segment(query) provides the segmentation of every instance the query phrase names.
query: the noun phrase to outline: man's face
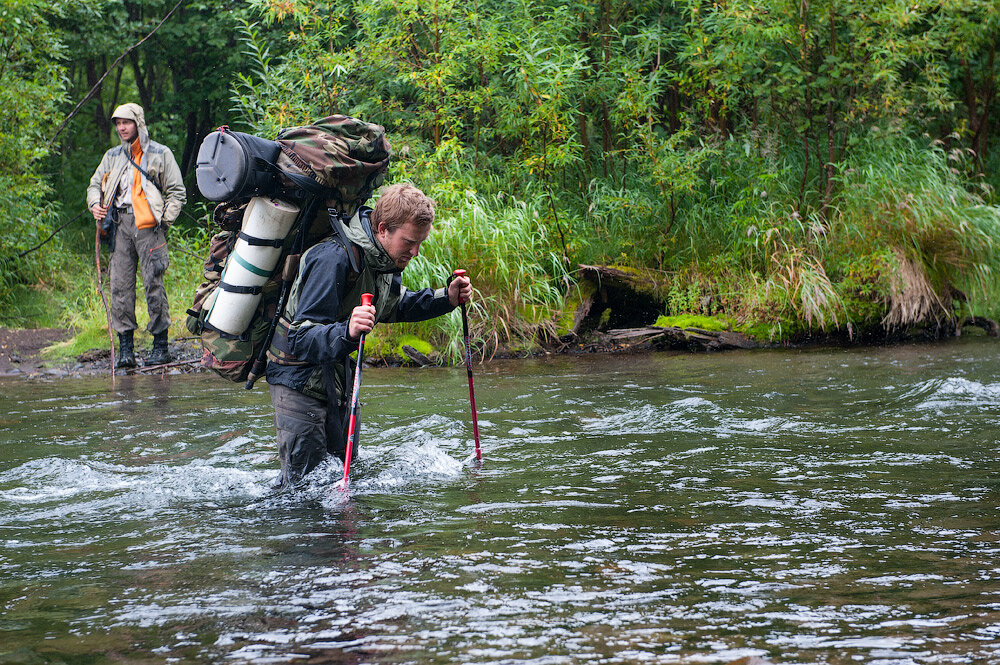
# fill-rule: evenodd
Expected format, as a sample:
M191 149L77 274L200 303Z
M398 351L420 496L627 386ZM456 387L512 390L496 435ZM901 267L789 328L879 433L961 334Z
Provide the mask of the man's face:
M375 236L400 270L405 269L411 259L417 256L421 244L428 236L431 230L431 225L422 228L411 222L407 222L392 232L387 231L384 224L380 223Z
M121 139L127 143L133 142L138 134L136 121L130 119L116 118L114 120L116 129Z

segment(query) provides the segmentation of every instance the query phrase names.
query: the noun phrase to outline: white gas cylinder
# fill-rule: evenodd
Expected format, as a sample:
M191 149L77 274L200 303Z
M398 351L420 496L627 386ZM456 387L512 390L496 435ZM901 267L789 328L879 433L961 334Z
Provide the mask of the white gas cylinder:
M206 322L214 329L236 336L243 334L247 329L261 297L259 290L271 276L281 255L281 247L270 244L258 245L240 236L229 256L219 284L215 291ZM243 218L242 235L254 239L270 242L284 239L294 223L300 208L283 200L263 197L253 197L248 205ZM256 294L239 290L258 290ZM238 290L227 290L227 286Z

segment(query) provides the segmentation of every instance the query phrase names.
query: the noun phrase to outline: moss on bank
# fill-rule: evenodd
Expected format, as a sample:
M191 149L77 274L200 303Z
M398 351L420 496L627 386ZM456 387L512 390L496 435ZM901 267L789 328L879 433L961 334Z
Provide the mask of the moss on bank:
M690 315L668 316L663 315L659 317L653 325L659 327L695 328L710 331L723 331L732 330L732 324L725 320L714 317L710 317L698 315Z

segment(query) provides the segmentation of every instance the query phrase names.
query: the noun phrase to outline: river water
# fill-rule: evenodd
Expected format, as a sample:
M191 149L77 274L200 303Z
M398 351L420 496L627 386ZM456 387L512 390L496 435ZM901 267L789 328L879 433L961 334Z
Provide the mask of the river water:
M569 358L498 362L475 368L484 462L474 465L465 369L368 369L364 374L361 447L347 495L334 489L340 463L320 467L305 486L283 494L270 490L277 473L270 405L263 385L250 393L211 375L155 377L98 378L0 381L0 663L723 663L754 656L773 663L1000 663L1000 343L979 336L938 344L886 348Z

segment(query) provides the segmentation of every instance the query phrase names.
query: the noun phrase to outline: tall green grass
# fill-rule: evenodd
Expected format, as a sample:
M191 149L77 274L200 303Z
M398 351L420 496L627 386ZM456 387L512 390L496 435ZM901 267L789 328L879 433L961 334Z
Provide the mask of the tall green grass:
M15 327L30 327L38 323L51 324L53 318L46 304L52 293L62 289L66 273L70 268L63 239L59 234L49 238L63 222L60 206L47 201L52 191L44 182L28 174L12 175L0 173L0 325Z
M774 139L729 139L712 147L714 158L700 161L698 184L675 199L670 219L655 190L639 176L627 177L621 188L606 181L591 184L589 208L575 218L573 241L580 262L619 264L653 271L686 298L669 300L664 313L700 315L723 311L744 329L769 338L785 338L814 331L850 331L858 327L891 329L896 327L941 323L967 312L994 318L998 315L998 241L1000 210L987 203L993 192L969 176L972 165L969 154L947 149L941 144L922 145L898 135L875 130L864 136L852 137L846 159L838 165L830 208L824 206L819 165L804 174L805 160L795 147L781 148Z
M970 312L995 318L1000 313L998 276L1000 269L1000 209L985 202L985 191L966 175L972 159L961 150L949 150L940 142L924 148L902 137L887 137L865 145L867 150L857 151L841 170L841 191L830 227L831 264L837 277L851 282L851 271L841 268L858 262L858 257L871 257L870 265L876 267L867 278L888 304L883 323L892 327L952 318L955 312ZM925 307L914 307L914 300L928 300Z
M455 268L468 270L476 294L469 306L470 335L480 342L479 353L488 358L500 347L527 350L533 348L541 337L555 334L555 321L561 312L567 290L573 286L566 265L554 250L537 200L523 201L507 195L484 196L468 191L460 204L438 210L432 233L404 274L404 283L411 289L442 286ZM450 315L418 324L400 324L391 334L413 334L431 340L447 360L457 363L464 353L460 315L457 310Z

